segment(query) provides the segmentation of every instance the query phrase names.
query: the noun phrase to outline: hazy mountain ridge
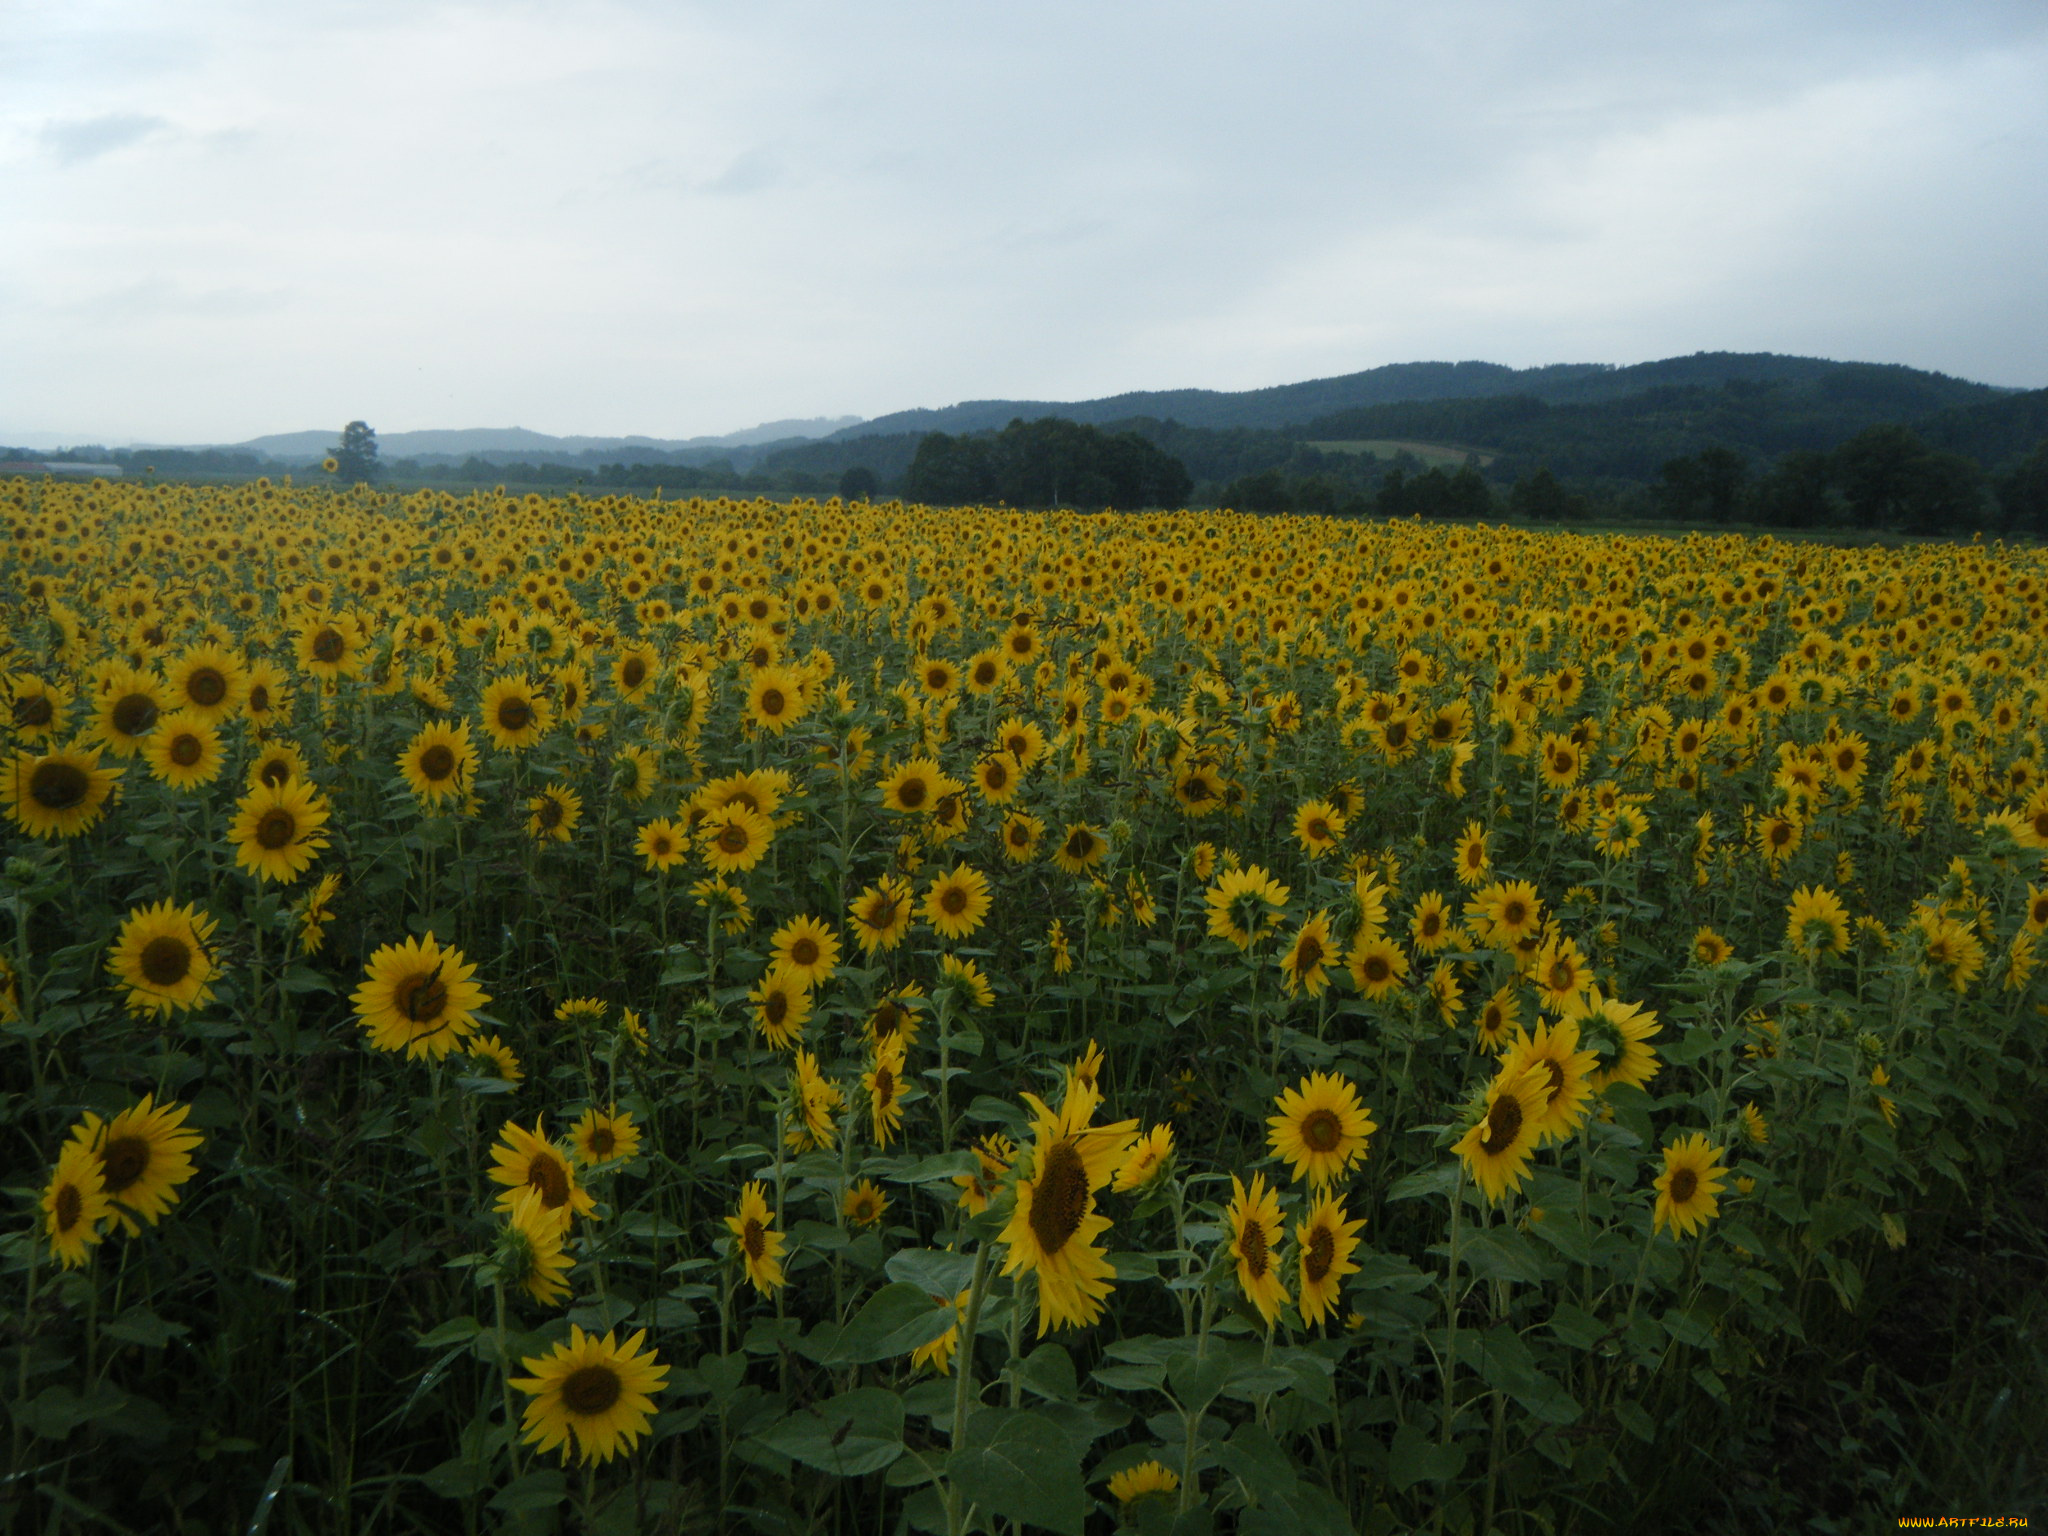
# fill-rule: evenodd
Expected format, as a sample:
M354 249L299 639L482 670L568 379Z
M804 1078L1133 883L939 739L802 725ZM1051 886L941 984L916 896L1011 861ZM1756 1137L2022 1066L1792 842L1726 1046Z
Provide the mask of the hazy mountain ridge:
M558 436L523 428L433 429L379 433L380 456L436 461L507 455L548 458L632 455L700 454L709 451L816 440L847 428L861 419L849 415L831 418L785 419L726 434L672 440L643 435L601 436ZM207 445L233 451L253 452L282 462L300 463L319 458L339 440L339 430L271 434L232 444Z

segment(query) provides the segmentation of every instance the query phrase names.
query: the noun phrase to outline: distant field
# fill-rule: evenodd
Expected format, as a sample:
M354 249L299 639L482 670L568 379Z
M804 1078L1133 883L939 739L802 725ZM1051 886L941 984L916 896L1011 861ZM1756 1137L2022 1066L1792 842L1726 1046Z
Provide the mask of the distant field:
M1457 467L1472 459L1482 466L1490 464L1497 455L1489 452L1428 443L1390 440L1371 439L1310 442L1307 446L1326 452L1360 454L1369 454L1378 458L1391 459L1403 452L1409 453L1429 466Z

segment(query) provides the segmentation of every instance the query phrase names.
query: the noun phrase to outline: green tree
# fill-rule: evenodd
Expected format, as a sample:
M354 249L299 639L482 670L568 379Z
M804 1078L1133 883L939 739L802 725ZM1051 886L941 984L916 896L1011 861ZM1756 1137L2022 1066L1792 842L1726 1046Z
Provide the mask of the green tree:
M879 481L875 472L865 465L852 465L842 474L838 483L838 493L842 501L850 502L871 500L879 489Z
M1537 521L1562 521L1575 511L1576 500L1560 483L1548 467L1544 466L1516 481L1510 491L1509 504L1512 511L1518 516Z
M1998 500L2008 529L2048 540L2048 438L2043 438L2026 458L1999 480L1997 490Z
M364 421L356 420L347 424L342 433L340 443L329 451L329 456L335 463L334 474L340 483L348 485L367 483L375 479L379 470L376 434Z

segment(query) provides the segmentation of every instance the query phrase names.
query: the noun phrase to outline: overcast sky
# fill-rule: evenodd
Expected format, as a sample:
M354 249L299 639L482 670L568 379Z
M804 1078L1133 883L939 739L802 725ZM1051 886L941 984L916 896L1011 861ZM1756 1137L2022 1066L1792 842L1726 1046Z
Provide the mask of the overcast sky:
M2005 385L2048 385L2048 6L2039 1L1658 4L1648 0L1436 0L1429 4L931 0L433 4L425 0L0 0L0 440L226 441L365 418L380 430L519 425L556 433L710 434L777 418L880 413L973 398L1088 398L1136 388L1253 388L1416 359L1625 363L1700 350L1764 350L1909 364Z

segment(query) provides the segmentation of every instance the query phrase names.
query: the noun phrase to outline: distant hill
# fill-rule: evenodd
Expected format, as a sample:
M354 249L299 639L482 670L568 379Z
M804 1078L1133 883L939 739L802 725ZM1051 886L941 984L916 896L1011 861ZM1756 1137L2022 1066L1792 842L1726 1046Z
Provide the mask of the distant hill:
M1732 382L1836 388L1860 397L1887 396L1898 410L1926 412L1995 398L2010 392L1900 365L1858 364L1777 354L1702 353L1634 365L1560 364L1524 369L1483 362L1426 362L1395 364L1337 377L1239 392L1200 390L1143 391L1078 402L991 400L883 414L837 432L828 440L937 431L956 433L999 429L1012 419L1054 416L1098 426L1144 417L1197 428L1295 428L1349 411L1408 402L1526 397L1557 405L1617 400L1663 387L1719 387Z
M522 428L401 431L379 434L380 457L449 463L472 457L494 458L514 457L541 462L592 457L625 458L704 454L711 451L819 439L858 423L858 416L780 420L729 434L667 440L648 436L556 436ZM338 441L339 430L271 434L235 444L215 445L295 464L317 459Z

